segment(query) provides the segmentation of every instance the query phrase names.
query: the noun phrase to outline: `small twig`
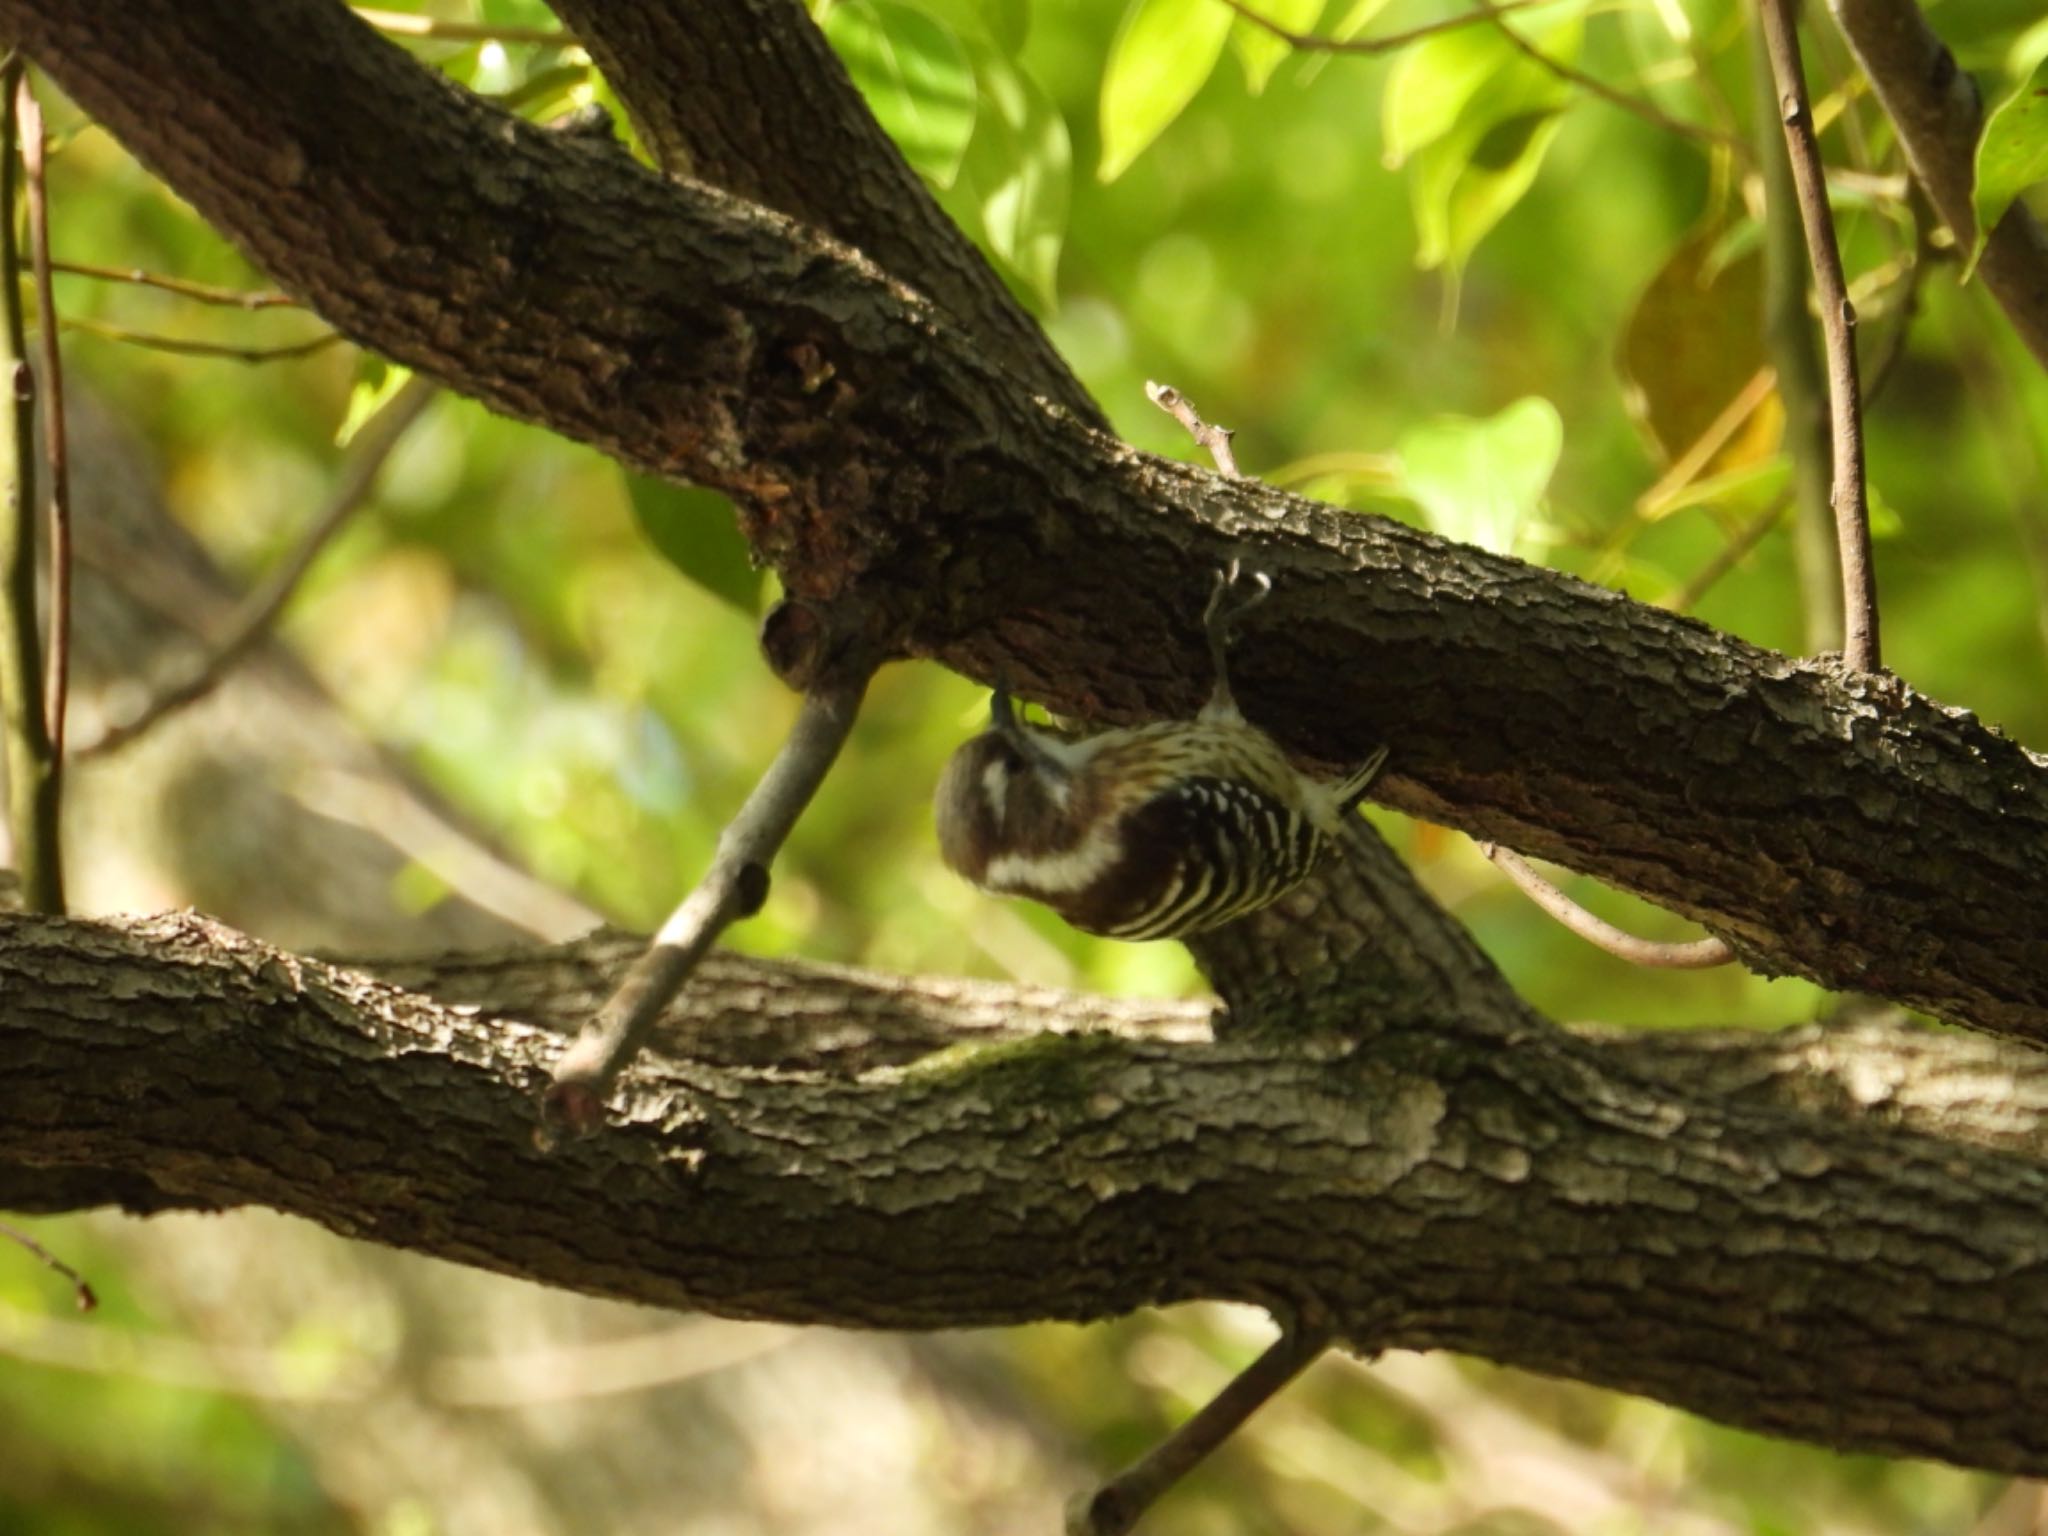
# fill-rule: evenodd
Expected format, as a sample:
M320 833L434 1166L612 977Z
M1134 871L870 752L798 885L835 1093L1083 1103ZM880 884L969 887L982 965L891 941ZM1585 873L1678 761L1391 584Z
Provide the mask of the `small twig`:
M1760 21L1777 87L1781 118L1812 266L1828 365L1833 472L1832 494L1843 589L1845 664L1859 671L1875 671L1882 665L1874 571L1871 554L1855 339L1856 315L1848 294L1825 186L1823 169L1802 70L1797 35L1787 0L1758 0Z
M1232 10L1257 27L1300 51L1347 55L1373 55L1394 51L1440 34L1495 19L1497 15L1517 10L1544 0L1503 0L1491 7L1463 13L1395 33L1360 39L1340 39L1294 31L1263 15L1241 0L1223 0Z
M1205 423L1185 396L1172 386L1148 381L1145 387L1148 398L1163 410L1174 416L1189 433L1196 443L1210 453L1218 472L1234 478L1240 476L1232 448L1233 430Z
M1758 369L1691 444L1677 456L1656 483L1637 498L1637 512L1644 517L1661 517L1678 495L1698 478L1770 396L1776 384L1776 372L1768 363Z
M791 736L722 835L703 879L674 912L595 1017L559 1060L542 1104L546 1123L586 1132L601 1122L604 1099L615 1079L639 1049L648 1031L721 933L734 922L760 910L769 892L769 865L822 782L852 729L869 674L864 671L806 694Z
M19 192L18 87L25 69L19 54L9 54L0 70L0 323L0 378L6 379L12 403L11 422L0 433L0 611L0 705L5 711L8 801L15 862L22 881L24 905L31 911L60 914L64 909L60 835L61 768L49 741L37 621L35 375L27 359L15 214Z
M60 765L64 757L69 676L72 546L63 376L49 245L43 118L25 70L18 83L18 102L31 257L38 308L38 334L42 371L45 453L49 482L49 587L47 625L45 704L53 760Z
M1181 1427L1125 1471L1070 1507L1066 1523L1067 1536L1123 1536L1165 1492L1175 1485L1334 1342L1328 1330L1287 1327L1279 1339Z
M1479 843L1480 852L1499 867L1534 902L1576 935L1617 957L1645 967L1668 969L1705 969L1731 962L1735 956L1724 940L1714 936L1691 942L1653 942L1627 933L1586 911L1510 850L1491 843Z
M1672 117L1648 101L1615 88L1584 71L1550 56L1519 33L1502 17L1507 7L1485 0L1477 1L1493 17L1502 36L1519 52L1561 80L1576 85L1609 104L1634 115L1646 122L1677 135L1728 149L1740 157L1748 151L1739 135Z
M517 43L559 47L575 46L576 37L564 29L496 25L445 20L435 17L363 7L352 7L355 15L377 30L393 35L426 38L445 41Z
M92 1311L97 1305L97 1298L91 1286L76 1269L52 1253L32 1237L7 1223L0 1223L0 1235L19 1245L47 1266L67 1279L72 1285L75 1303L79 1311Z
M285 294L273 291L235 289L200 283L136 268L119 268L80 262L52 260L53 271L100 281L122 283L152 288L207 304L239 308L251 311L279 307L298 307L297 302Z
M433 382L417 375L407 381L365 425L354 443L341 479L293 552L259 589L248 596L217 647L182 680L155 694L135 717L110 727L74 754L79 759L96 757L126 745L165 717L201 699L214 690L269 629L331 538L367 497L390 454L439 391Z
M116 342L179 355L211 357L252 364L310 356L344 340L339 332L329 331L305 340L274 345L244 346L185 339L75 317L62 320L64 328Z
M1740 528L1716 555L1678 587L1656 600L1657 606L1676 613L1688 613L1717 582L1730 572L1763 538L1777 523L1792 502L1792 492L1779 493L1761 512Z

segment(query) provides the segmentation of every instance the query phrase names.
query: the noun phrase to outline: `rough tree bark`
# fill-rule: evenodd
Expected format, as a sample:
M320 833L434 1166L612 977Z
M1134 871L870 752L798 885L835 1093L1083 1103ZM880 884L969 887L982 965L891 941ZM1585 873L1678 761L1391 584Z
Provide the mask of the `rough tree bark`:
M563 966L589 991L588 952L407 979L451 1006L178 920L126 930L14 920L0 935L1 1020L19 1069L0 1081L0 1201L23 1207L280 1205L352 1233L599 1292L748 1315L907 1328L1091 1315L1195 1296L1238 1297L1336 1326L1359 1347L1447 1345L1832 1444L2048 1472L2048 1437L2030 1411L2048 1245L2039 1061L2024 1048L1874 1026L1783 1040L1588 1038L1537 1020L1363 830L1325 879L1199 952L1231 1006L1212 1042L1080 999L941 989L938 984L738 969L708 975L682 1007L719 1016L627 1088L615 1130L544 1161L531 1147L532 1099L550 1037L510 1021L560 1016ZM1132 452L1095 428L1067 378L953 243L882 239L863 200L903 187L901 167L808 41L830 152L750 170L706 111L661 108L665 48L720 49L750 23L797 28L797 6L770 0L566 4L657 147L724 184L657 177L607 147L557 139L493 112L382 42L331 0L0 1L5 33L259 263L351 335L505 411L734 496L749 538L793 593L888 652L1011 677L1065 712L1114 721L1189 709L1203 684L1197 596L1217 563L1249 545L1279 580L1270 627L1247 635L1238 675L1256 714L1306 757L1348 762L1382 735L1398 739L1394 804L1598 874L1710 923L1754 965L1881 995L2031 1041L2048 1040L2048 771L1998 734L1887 679L1842 679L1551 573ZM1019 1039L925 1056L993 1011ZM744 99L752 69L691 77Z

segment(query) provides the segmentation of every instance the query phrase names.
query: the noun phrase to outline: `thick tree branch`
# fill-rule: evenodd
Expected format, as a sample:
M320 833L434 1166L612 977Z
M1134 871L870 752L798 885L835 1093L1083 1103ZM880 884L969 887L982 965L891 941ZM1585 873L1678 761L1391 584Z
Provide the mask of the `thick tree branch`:
M532 1104L554 1036L510 1016L571 1018L632 953L616 939L506 961L496 999L490 962L462 961L467 1001L454 1005L268 948L191 916L114 926L0 918L0 976L11 1070L0 1079L0 1191L30 1207L137 1192L144 1206L269 1204L357 1235L593 1292L785 1321L920 1328L1090 1317L1205 1295L1318 1314L1374 1344L1449 1348L1657 1396L1741 1424L1836 1445L2032 1472L2048 1469L2048 1440L2031 1391L2048 1336L2048 1176L2012 1132L2044 1123L2039 1063L2018 1048L1860 1023L1833 1088L1821 1031L1798 1043L1702 1038L1590 1041L1525 1018L1478 1016L1365 1032L1329 1051L1268 1032L1192 1041L1187 1011L1144 1012L1051 994L719 960L685 994L690 1038L886 1033L1002 1016L1004 1029L1122 1017L1117 1030L960 1048L899 1067L823 1050L834 1071L765 1073L693 1060L650 1061L630 1080L622 1123L549 1159L532 1149ZM1891 1087L1949 1102L1938 1118L1903 1129L1886 1112ZM1723 1079L1730 1097L1709 1102L1688 1083ZM1999 1069L2014 1083L2009 1101L1987 1091Z
M942 210L877 122L799 0L561 0L552 7L570 23L630 112L642 139L666 170L695 178L794 217L858 248L887 271L930 296L1014 376L1085 423L1107 426L1093 401L974 245Z
M1194 708L1206 674L1192 616L1212 570L1252 544L1278 590L1234 657L1249 712L1306 757L1338 764L1397 737L1402 773L1386 787L1390 803L1617 883L1709 925L1759 969L1795 972L2015 1034L2048 1040L2048 771L2009 741L1892 683L1804 666L1554 574L1128 450L1049 406L932 310L846 249L698 183L658 180L618 154L523 127L425 71L327 1L92 0L61 9L0 0L0 26L277 278L354 335L503 410L599 445L631 463L731 491L754 543L796 596L826 603L849 583L864 586L893 646L989 679L999 668L1061 711L1110 723Z
M1895 127L1916 176L1962 253L1972 249L1977 231L1973 200L1976 148L1984 115L1976 86L1925 21L1916 0L1829 0L1830 9ZM2048 367L2048 234L2021 201L2015 201L1990 235L1975 270L2035 357Z

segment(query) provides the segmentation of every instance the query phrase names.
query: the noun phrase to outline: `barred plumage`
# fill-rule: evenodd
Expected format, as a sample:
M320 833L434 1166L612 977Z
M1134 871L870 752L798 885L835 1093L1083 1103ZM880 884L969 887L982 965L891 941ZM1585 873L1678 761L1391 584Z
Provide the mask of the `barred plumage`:
M984 890L1039 899L1082 930L1132 941L1194 934L1267 906L1307 877L1386 759L1383 747L1347 779L1327 785L1299 773L1272 739L1243 718L1233 703L1223 659L1228 629L1271 585L1260 575L1256 595L1225 613L1222 601L1238 578L1235 567L1221 578L1204 617L1216 670L1215 693L1197 718L1075 737L1020 722L1004 692L994 695L991 728L956 751L938 787L937 820L942 854L951 867Z

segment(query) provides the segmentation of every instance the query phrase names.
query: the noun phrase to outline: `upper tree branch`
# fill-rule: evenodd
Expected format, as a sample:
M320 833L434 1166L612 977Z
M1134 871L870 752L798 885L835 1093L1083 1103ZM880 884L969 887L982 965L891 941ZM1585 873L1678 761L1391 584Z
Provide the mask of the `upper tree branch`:
M1109 723L1194 709L1206 678L1194 616L1212 570L1254 542L1277 593L1237 650L1236 669L1249 712L1305 757L1339 764L1398 737L1391 803L1622 885L1711 926L1751 964L1894 998L1995 1029L2048 1040L2048 772L1977 722L1880 680L1836 677L1546 571L1128 450L1051 406L928 305L846 248L708 186L653 177L621 155L518 124L428 72L326 0L85 0L60 8L0 0L0 26L274 276L356 337L502 410L601 446L634 464L733 493L749 536L796 596L823 601L859 582L895 651L929 654L984 680L1001 670L1059 710Z
M2037 1060L2013 1048L1860 1025L1852 1064L1829 1063L1824 1031L1788 1041L1587 1042L1515 1014L1351 1030L1349 1047L1307 1053L1266 1033L1190 1041L1183 1009L1160 1010L1173 1042L1129 1008L1048 994L721 961L685 993L693 1038L750 1032L778 1057L806 1036L940 1033L975 1015L1019 1030L1109 1020L1112 1030L955 1052L902 1069L823 1051L838 1070L757 1072L696 1059L647 1063L632 1081L622 1124L549 1158L532 1149L533 1102L553 1036L497 1014L573 1017L631 951L601 945L463 965L459 1007L271 949L189 916L120 926L0 919L10 1070L0 1077L0 1194L34 1208L114 1195L146 1207L269 1204L353 1234L588 1291L748 1317L916 1329L1096 1316L1199 1296L1315 1315L1376 1346L1445 1347L1656 1396L1744 1425L1836 1445L2038 1473L2048 1469L2048 1436L2031 1391L2048 1341L2048 1183L2036 1149L2046 1101ZM1942 1113L1892 1114L1888 1082ZM1733 1091L1711 1102L1688 1084L1703 1077Z
M1984 117L1977 87L1923 18L1917 0L1829 0L1831 10L1897 131L1915 174L1963 253L1971 250L1977 231L1973 200L1976 148ZM2034 356L2048 367L2048 234L2021 201L2015 201L1989 236L1976 270Z
M943 211L868 109L823 35L798 0L557 0L554 10L570 23L631 114L642 138L663 166L795 217L858 248L894 276L929 295L1019 380L1090 425L1107 426L1093 401L974 245Z

